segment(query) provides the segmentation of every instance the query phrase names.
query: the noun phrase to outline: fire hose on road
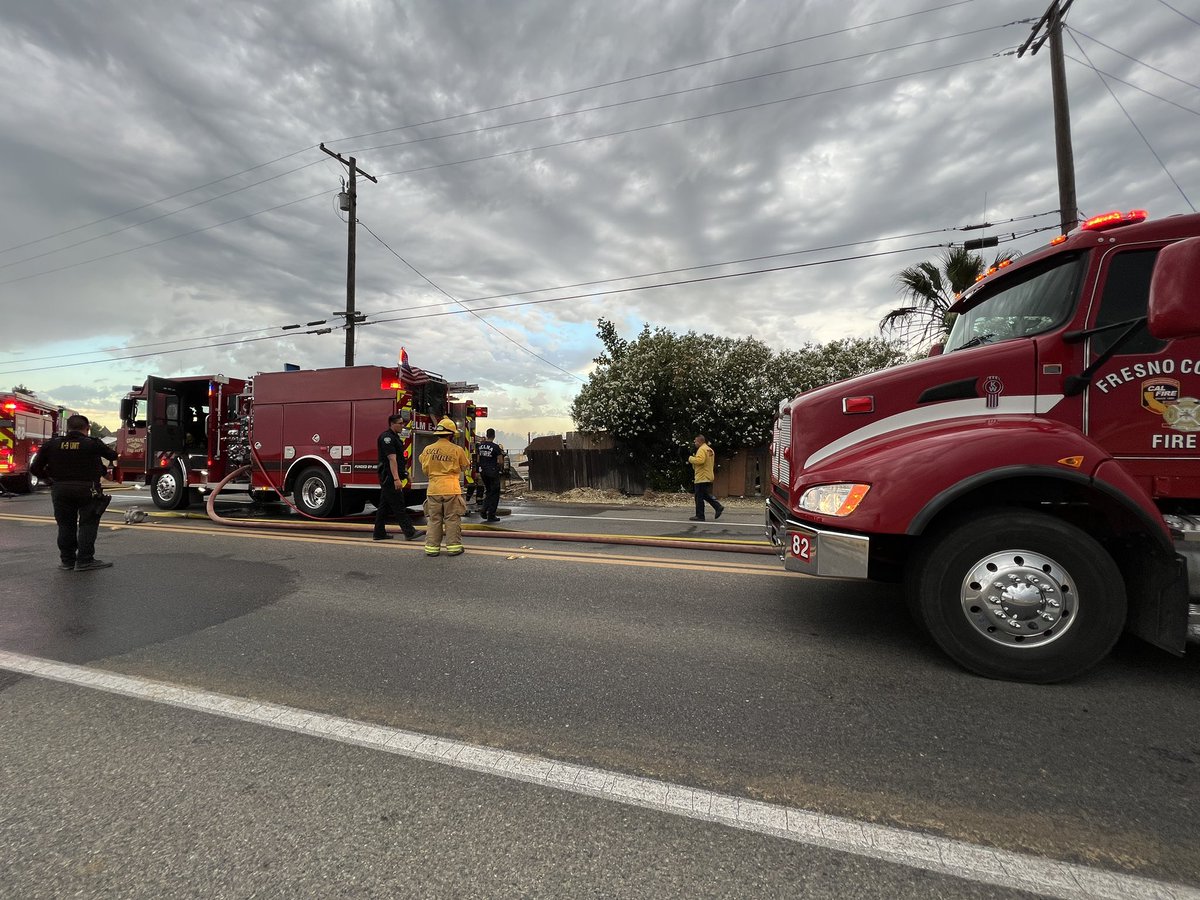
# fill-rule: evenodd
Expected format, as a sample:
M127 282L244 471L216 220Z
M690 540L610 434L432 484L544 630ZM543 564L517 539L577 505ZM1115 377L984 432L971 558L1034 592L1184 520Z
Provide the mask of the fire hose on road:
M574 543L586 543L699 550L759 555L776 555L777 551L769 545L717 540L693 540L639 536L571 534L548 532L473 530L472 533L491 539L512 539ZM219 515L215 509L215 499L226 485L250 469L249 464L235 470L218 483L206 499L206 513L213 522L227 527L360 533L371 526L358 523L330 521L309 516L284 499L286 504L309 521L291 522L233 519ZM282 499L284 495L281 491L276 491Z

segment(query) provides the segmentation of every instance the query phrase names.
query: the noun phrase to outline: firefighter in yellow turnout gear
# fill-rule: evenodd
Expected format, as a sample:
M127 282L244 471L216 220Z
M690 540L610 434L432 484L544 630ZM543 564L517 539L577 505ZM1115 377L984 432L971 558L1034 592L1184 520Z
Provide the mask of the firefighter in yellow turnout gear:
M444 529L447 555L456 556L464 552L461 535L461 515L466 512L461 485L462 473L470 467L470 458L466 450L452 441L458 430L451 419L443 417L435 430L439 439L424 449L419 456L422 468L428 478L427 498L424 506L427 523L425 553L427 557L439 556Z

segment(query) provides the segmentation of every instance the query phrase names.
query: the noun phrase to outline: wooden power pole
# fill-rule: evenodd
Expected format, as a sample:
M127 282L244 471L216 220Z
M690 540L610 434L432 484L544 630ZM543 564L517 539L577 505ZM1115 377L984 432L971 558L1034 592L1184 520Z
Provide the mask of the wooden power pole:
M1062 20L1074 0L1053 0L1017 53L1020 58L1028 49L1033 56L1046 41L1050 42L1052 88L1059 190L1061 231L1065 235L1077 225L1079 219L1077 205L1069 109L1062 40Z
M354 365L355 329L357 318L355 309L356 247L356 178L359 173L376 184L378 179L357 167L355 157L344 158L339 154L329 150L321 142L320 149L346 166L349 170L348 191L348 244L345 325L346 333L345 366L349 367Z

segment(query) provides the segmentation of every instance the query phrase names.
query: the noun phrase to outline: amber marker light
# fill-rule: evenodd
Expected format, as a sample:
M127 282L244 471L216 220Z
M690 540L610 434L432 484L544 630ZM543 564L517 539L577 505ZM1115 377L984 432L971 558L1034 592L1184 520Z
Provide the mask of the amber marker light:
M1061 458L1057 462L1060 464L1078 469L1083 464L1084 456L1080 455Z

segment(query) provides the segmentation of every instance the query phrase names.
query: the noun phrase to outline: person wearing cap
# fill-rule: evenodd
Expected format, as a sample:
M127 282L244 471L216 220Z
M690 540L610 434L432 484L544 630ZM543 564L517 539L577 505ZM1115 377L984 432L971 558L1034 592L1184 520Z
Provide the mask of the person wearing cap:
M47 441L29 468L32 474L51 482L52 507L58 528L57 544L60 555L59 569L81 572L111 567L112 563L97 559L93 556L101 518L110 498L103 493L100 479L105 467L103 460L116 461L117 453L99 440L89 436L90 423L86 416L75 414L67 419L67 434Z
M427 498L424 506L427 522L425 552L427 557L439 556L444 530L447 555L456 556L464 552L461 535L461 517L467 509L462 495L461 480L463 472L470 467L471 460L466 450L453 442L458 429L449 417L443 417L438 423L435 433L438 439L423 450L419 457L422 468L428 478Z

